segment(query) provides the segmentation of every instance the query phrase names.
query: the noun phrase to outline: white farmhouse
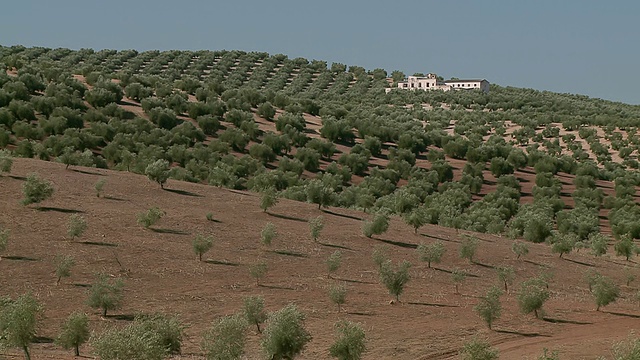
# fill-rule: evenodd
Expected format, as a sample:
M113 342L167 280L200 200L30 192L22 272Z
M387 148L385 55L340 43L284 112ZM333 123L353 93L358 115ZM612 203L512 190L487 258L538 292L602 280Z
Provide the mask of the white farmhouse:
M478 80L447 80L445 81L439 80L436 74L430 73L423 77L415 76L409 76L406 81L398 82L397 87L401 89L410 90L441 90L445 91L454 90L480 90L486 93L489 93L489 83L486 79ZM385 91L389 92L393 89L389 88Z

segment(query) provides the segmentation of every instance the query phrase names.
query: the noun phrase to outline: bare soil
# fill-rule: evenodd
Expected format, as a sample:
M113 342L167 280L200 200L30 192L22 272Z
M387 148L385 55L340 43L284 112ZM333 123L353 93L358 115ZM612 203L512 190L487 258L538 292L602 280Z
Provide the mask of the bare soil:
M178 315L187 326L182 355L175 359L202 359L201 336L216 318L239 311L244 296L262 295L270 312L293 302L307 315L306 325L313 337L300 359L325 359L334 337L333 324L341 318L362 323L368 338L366 359L455 359L464 341L476 334L487 337L505 359L535 359L546 348L559 350L562 359L592 359L609 354L612 343L625 339L639 324L640 310L636 299L637 283L625 286L625 266L638 273L636 259L629 262L610 253L597 259L584 250L557 258L546 244L530 244L530 253L518 261L511 252L512 239L476 233L481 240L475 264L458 258L461 235L454 230L435 226L425 226L417 234L399 218L393 218L388 233L369 239L361 234L362 219L370 218L366 213L336 208L317 210L317 206L283 199L267 213L260 210L258 194L170 180L164 190L141 175L101 169L73 167L66 171L63 164L18 158L10 175L0 176L0 225L11 230L10 243L0 262L0 295L16 296L31 291L45 307L38 326L38 343L32 344L33 359L72 359L71 353L52 344L64 319L73 311L86 311L91 317L90 327L97 333L110 326L123 326L137 313L161 312ZM411 278L399 303L391 304L387 290L381 285L370 253L377 245L385 245L394 262L406 259L412 262ZM105 319L86 305L87 287L100 271L126 280L124 305ZM513 289L502 297L503 314L490 331L472 309L490 286L497 283L495 266L513 265L517 275ZM519 313L515 296L520 282L543 272L553 275L550 282L551 298L544 306L544 319ZM591 269L613 278L621 286L622 298L597 312L584 275ZM19 204L25 175L34 171L52 181L57 192L39 206L23 206ZM444 240L447 250L442 262L430 269L418 260L414 248L421 242L430 242ZM74 256L76 263L71 276L55 286L53 258L62 254ZM85 216L90 227L80 239L66 239L66 224L71 212ZM198 233L215 236L214 248L199 263L191 248L191 239ZM348 290L347 301L340 314L327 296L327 287L334 282L346 282ZM137 214L156 205L167 213L153 229L145 229L136 223ZM310 240L307 220L322 214L326 225L317 244ZM326 258L337 249L343 253L343 263L333 280L327 277ZM260 231L268 221L275 224L279 234L270 248L260 244ZM263 359L256 330L250 328L246 359ZM266 260L269 271L258 287L248 271L249 265ZM470 274L455 295L450 270L461 268ZM94 183L105 178L104 197L95 197ZM20 352L9 350L7 358L21 358ZM80 350L84 355L91 356L90 344ZM215 221L205 219L208 212L213 213ZM521 173L531 181L534 175Z

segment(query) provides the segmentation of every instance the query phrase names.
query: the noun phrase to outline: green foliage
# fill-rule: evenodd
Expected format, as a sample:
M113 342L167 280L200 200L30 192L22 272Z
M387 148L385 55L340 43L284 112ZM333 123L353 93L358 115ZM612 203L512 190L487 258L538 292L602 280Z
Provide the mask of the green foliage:
M84 313L78 312L74 312L67 318L62 326L61 331L55 341L57 345L61 346L65 349L74 349L74 356L80 356L79 347L89 340L90 333L89 331L88 316Z
M22 205L27 205L35 203L39 203L47 199L53 195L54 189L52 185L49 181L42 179L35 173L32 173L27 176L27 179L23 185L22 190L24 197L22 201Z
M323 217L320 215L310 220L309 221L309 228L311 237L315 243L317 241L324 226Z
M457 268L454 268L451 273L452 279L454 283L455 289L455 293L459 295L459 285L465 281L466 279L467 274L463 271Z
M409 212L404 214L403 219L407 224L413 227L415 233L417 234L418 229L428 223L427 219L426 209L423 207L418 207L413 209L413 210Z
M553 253L558 253L561 259L564 253L569 253L575 248L577 241L577 236L571 233L567 234L561 234L557 232L554 232L550 240L551 244L551 249Z
M472 236L464 236L459 249L459 254L461 259L468 259L472 263L474 262L473 258L476 252L479 242L479 238Z
M260 262L258 263L252 264L249 268L250 275L254 278L256 279L256 285L260 286L260 279L261 279L266 275L267 269L268 271L267 264L264 262Z
M331 301L338 306L338 312L342 311L341 310L341 306L346 302L347 289L345 284L334 284L329 287L328 295Z
M332 273L336 272L339 268L341 264L342 258L342 252L339 250L337 250L331 254L327 259L326 261L328 270L328 277L330 278Z
M75 259L71 256L65 255L59 256L61 255L55 257L54 261L55 267L56 281L56 285L58 285L63 277L69 277L71 273L71 269L75 264Z
M275 116L276 112L275 108L269 102L265 102L265 103L260 104L257 109L257 114L262 117L268 120L273 120L274 115Z
M608 238L604 235L600 233L594 233L590 234L588 239L590 248L591 248L591 252L594 256L598 257L606 254L608 246Z
M520 309L524 314L535 313L536 317L539 317L539 312L550 295L549 291L547 287L547 282L543 278L539 277L530 279L522 283L520 290L517 296L517 298Z
M386 247L381 245L377 245L379 246L375 246L372 252L372 259L374 263L378 268L379 269L381 269L384 263L385 264L389 259L388 252Z
M0 299L0 346L13 347L20 348L24 352L26 360L30 360L29 346L34 340L36 333L37 318L43 308L31 294L24 294L13 300L8 298Z
M1 229L0 227L0 252L4 252L6 249L8 245L8 243L10 232L8 229ZM1 257L0 255L0 259L1 261Z
M635 334L630 334L628 340L619 342L614 345L612 350L613 356L613 360L635 360L640 359L640 339L633 335Z
M529 250L528 246L526 243L519 241L514 241L511 248L513 253L517 256L517 259L528 254Z
M560 360L559 354L558 351L555 350L550 352L549 351L547 348L543 348L543 354L538 357L537 360Z
M299 311L295 305L291 304L269 315L261 344L265 353L269 359L278 360L293 359L303 350L306 345L312 338L304 326L305 315Z
M463 360L494 360L498 359L498 350L491 347L490 343L486 340L475 337L469 341L465 342L462 349L460 351L460 358Z
M268 222L265 226L261 232L261 240L264 245L269 246L271 245L273 240L277 235L277 233L276 228L274 224L270 222Z
M85 217L77 214L72 214L69 218L67 225L67 234L72 240L80 236L84 233L88 226Z
M101 179L97 181L94 186L96 192L96 196L99 197L100 197L101 194L106 183L106 179Z
M374 235L379 235L384 233L388 230L389 224L389 216L385 214L379 213L375 214L373 220L369 221L365 221L362 228L363 233L366 237L370 238Z
M246 320L241 316L236 314L234 315L226 316L216 321L210 329L205 333L202 348L205 353L206 360L233 360L240 359L244 353L246 342Z
M177 316L169 316L158 313L156 314L147 314L137 315L134 321L138 322L149 331L159 335L159 342L168 354L179 354L181 351L181 345L184 334L185 327L181 324Z
M502 294L502 290L495 286L489 289L486 295L480 299L480 302L473 308L478 314L487 324L488 328L492 329L493 322L499 318L501 314L502 307L500 301L500 297Z
M87 302L89 306L95 309L102 309L102 317L107 317L107 310L115 310L119 308L122 302L124 283L121 278L110 279L106 274L99 274L89 290L89 296Z
M213 236L205 236L201 234L197 234L195 238L192 241L192 248L194 252L197 256L199 261L202 261L202 255L209 251L213 245Z
M601 306L605 306L611 303L616 301L620 294L619 287L610 279L606 277L602 276L597 276L591 288L592 294L593 294L597 307L596 311L599 311Z
M149 179L158 183L163 189L165 184L169 177L170 165L168 161L163 159L158 159L152 163L147 166L145 170L145 173Z
M405 285L407 284L410 279L409 269L411 268L411 263L405 260L397 265L395 269L394 268L391 261L389 260L383 262L379 270L379 274L382 284L386 287L390 294L394 296L399 303L399 296L403 293Z
M243 304L243 313L246 320L249 324L255 324L257 329L258 333L262 333L260 326L267 318L267 315L264 309L264 298L261 296L249 296L244 299Z
M154 225L165 215L164 211L160 210L157 206L149 209L145 212L138 213L137 220L138 224L142 225L144 228L148 228Z
M278 203L279 200L277 192L272 188L269 188L262 192L260 200L260 208L264 211L262 212L267 212L268 209L274 206Z
M135 321L124 327L113 327L105 331L92 339L91 344L96 355L103 360L122 360L126 359L135 360L161 360L166 358L168 354L168 350L163 342L162 335L146 324L142 321Z
M335 324L336 332L336 340L331 346L329 350L330 355L340 360L359 360L362 358L362 354L366 351L366 338L365 333L361 325L350 321L342 320Z
M318 209L329 206L333 204L335 199L335 193L333 189L329 186L325 185L321 180L315 179L310 181L309 181L305 187L305 191L307 196L307 200L312 203L318 204Z
M496 268L497 276L499 281L504 284L504 291L508 291L508 285L512 284L515 278L515 272L512 266L504 266L502 267L498 267Z
M421 261L424 261L428 263L428 267L431 268L431 263L440 263L441 259L444 254L446 250L442 241L438 240L430 244L421 243L417 248L417 251Z
M620 238L618 242L615 243L614 248L616 255L625 257L628 262L630 258L637 250L637 247L634 243L630 236L625 235Z
M11 153L7 150L2 149L1 151L0 149L0 172L9 173L11 172L11 170L13 163L13 158L11 157ZM5 146L5 145L0 144L0 147ZM0 126L0 131L2 131L2 129Z

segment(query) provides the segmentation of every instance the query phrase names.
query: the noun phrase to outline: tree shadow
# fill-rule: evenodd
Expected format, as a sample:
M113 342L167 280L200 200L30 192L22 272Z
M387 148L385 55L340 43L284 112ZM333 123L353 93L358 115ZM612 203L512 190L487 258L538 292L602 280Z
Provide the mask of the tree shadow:
M103 196L104 199L110 200L123 202L124 201L128 201L130 200L115 197L111 196Z
M309 256L306 254L297 252L286 250L275 250L272 252L281 255L296 257L301 258L306 258Z
M485 268L495 269L496 267L492 265L485 264L475 261L474 261L471 263Z
M70 285L77 287L86 288L92 287L91 286L91 284L79 283L74 283Z
M350 312L345 312L350 315L365 316L375 316L376 314L372 312L357 312L354 311Z
M405 248L415 249L419 246L417 244L413 244L404 242L397 241L384 239L372 238L374 240L382 242L388 244Z
M508 334L512 334L521 336L526 337L551 337L550 335L546 335L538 333L529 333L517 331L509 330L493 330L498 333Z
M131 314L119 314L115 315L107 315L106 318L122 321L132 321L135 319L135 315Z
M431 269L451 274L453 274L453 271L441 268L439 268L432 266ZM480 276L478 275L466 272L463 272L466 277L479 278Z
M189 232L187 232L182 230L163 228L148 228L154 232L164 234L184 235L189 235Z
M271 289L284 290L296 290L295 288L291 287L276 285L268 285L260 284L259 287Z
M346 246L339 245L326 243L318 242L318 244L327 247L336 248L341 249L353 251L353 249Z
M69 170L74 172L83 174L90 175L105 176L105 175L100 173L83 170L78 169L74 168L69 169Z
M290 216L279 214L269 212L265 212L270 216L271 216L282 219L289 220L297 221L302 222L308 222L306 219Z
M564 258L564 260L575 263L577 264L586 266L591 267L595 267L595 265L590 263L582 262L580 261L567 258Z
M186 190L170 189L165 188L164 191L165 191L181 195L193 197L204 197L204 196L199 194L187 191Z
M54 339L46 336L35 336L31 342L35 344L49 344L54 343Z
M17 180L19 180L26 181L26 177L22 176L12 175L7 175L7 177Z
M78 242L78 243L86 245L102 246L107 247L117 247L118 245L119 244L104 242L86 241L81 241L83 242Z
M438 307L455 308L459 307L458 305L440 304L435 303L417 302L407 302L407 304L414 305L429 306L434 307Z
M572 320L560 319L547 317L543 317L542 320L548 322L552 323L567 324L586 325L590 325L594 323L590 322L584 322Z
M372 282L360 280L347 279L341 278L336 278L332 278L337 281L342 281L350 283L367 284L376 284L376 282Z
M322 212L327 214L337 216L355 220L362 221L363 219L359 217L351 215L343 214L339 213L324 209L321 209Z
M73 209L62 208L54 207L43 207L41 206L36 208L37 211L46 212L56 212L72 214L84 213L84 211Z
M210 259L202 261L209 264L232 266L237 266L241 265L237 263L220 260L215 260Z
M538 266L548 268L549 266L549 265L536 262L531 260L525 259L523 259L523 263L524 262Z
M1 258L3 259L17 261L39 261L39 259L35 258L28 257L24 256L2 256Z
M601 311L604 313L610 314L612 315L628 317L635 318L640 318L640 315L626 313L607 311Z
M441 237L431 235L423 233L420 233L420 235L428 238L445 241L450 242L460 243L460 241L452 239L449 239Z

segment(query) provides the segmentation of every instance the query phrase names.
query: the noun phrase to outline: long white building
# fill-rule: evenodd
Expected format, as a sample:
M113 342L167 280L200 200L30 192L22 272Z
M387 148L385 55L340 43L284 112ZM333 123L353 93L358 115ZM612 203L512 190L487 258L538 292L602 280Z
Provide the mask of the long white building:
M490 83L485 79L461 80L447 80L443 81L438 79L436 74L430 73L423 77L410 76L404 81L397 83L397 88L408 90L441 90L445 91L454 90L480 90L488 94ZM389 92L393 89L389 88L385 91Z

